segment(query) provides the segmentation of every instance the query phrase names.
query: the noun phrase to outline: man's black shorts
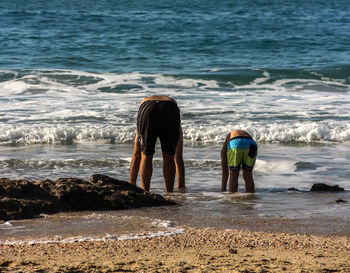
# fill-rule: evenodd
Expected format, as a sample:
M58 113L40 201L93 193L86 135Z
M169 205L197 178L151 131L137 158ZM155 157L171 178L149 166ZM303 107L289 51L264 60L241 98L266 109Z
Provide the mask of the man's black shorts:
M162 151L170 155L174 155L179 137L180 121L180 111L176 103L172 101L158 101L150 100L142 103L139 109L137 119L137 130L139 137L139 143L140 143L142 152L147 155L154 154L156 141L159 136Z

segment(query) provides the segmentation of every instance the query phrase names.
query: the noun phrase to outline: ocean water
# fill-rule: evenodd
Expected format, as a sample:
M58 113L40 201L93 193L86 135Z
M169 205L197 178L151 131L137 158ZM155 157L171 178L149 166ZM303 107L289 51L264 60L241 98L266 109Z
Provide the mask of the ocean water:
M100 173L128 181L139 102L147 95L164 94L175 98L180 106L185 140L184 149L187 193L166 195L178 202L179 206L121 211L65 213L18 221L0 222L0 243L125 239L183 233L182 225L306 233L349 234L350 226L350 20L350 7L347 1L294 1L260 0L238 1L107 1L3 1L0 6L0 176L14 179L25 178L30 180L65 177L89 178L93 173ZM220 148L228 132L238 128L247 130L259 144L258 158L254 171L256 194L244 194L244 182L240 179L240 194L221 193ZM159 145L155 156L151 190L164 195L164 185L161 170L162 162ZM346 191L338 193L314 193L308 192L314 182L342 186ZM300 191L287 191L293 187Z

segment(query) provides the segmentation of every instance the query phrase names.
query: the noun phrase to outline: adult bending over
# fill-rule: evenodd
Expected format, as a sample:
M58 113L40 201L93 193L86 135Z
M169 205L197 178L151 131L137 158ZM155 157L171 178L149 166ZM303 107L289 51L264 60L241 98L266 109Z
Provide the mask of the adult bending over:
M138 111L137 122L137 130L134 143L134 150L130 168L130 183L136 186L136 180L140 169L141 186L145 191L149 191L153 169L152 162L155 151L156 138L160 139L163 161L163 173L166 192L173 192L175 177L175 171L177 174L179 192L185 192L185 171L183 159L183 134L181 124L180 111L175 100L167 96L155 95L143 99Z

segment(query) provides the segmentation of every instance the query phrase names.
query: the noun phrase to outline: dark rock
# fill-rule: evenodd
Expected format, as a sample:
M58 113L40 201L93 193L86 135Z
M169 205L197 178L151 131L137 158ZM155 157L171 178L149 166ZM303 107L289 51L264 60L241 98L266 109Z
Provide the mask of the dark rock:
M9 220L16 219L31 218L43 213L49 214L64 211L99 210L114 210L166 205L174 205L175 202L168 200L157 194L146 192L139 188L127 182L116 179L103 175L96 174L91 176L89 181L76 178L60 178L55 181L47 180L39 180L32 182L25 180L12 180L4 178L0 179L0 220Z
M238 254L238 253L237 249L234 249L230 248L229 251L230 254Z
M300 190L293 187L294 188L288 188L288 191L300 191Z
M300 161L295 163L296 169L296 171L313 170L317 169L318 167L318 165L314 163L310 162L306 162Z
M335 203L347 203L347 201L342 199L338 199L333 202Z
M310 190L311 191L344 191L344 188L339 187L338 185L332 186L322 183L316 183L315 185L314 183Z
M2 178L0 181L0 220L6 220L24 218L29 218L44 212L49 213L54 213L61 210L59 208L64 206L59 200L27 180L13 180Z

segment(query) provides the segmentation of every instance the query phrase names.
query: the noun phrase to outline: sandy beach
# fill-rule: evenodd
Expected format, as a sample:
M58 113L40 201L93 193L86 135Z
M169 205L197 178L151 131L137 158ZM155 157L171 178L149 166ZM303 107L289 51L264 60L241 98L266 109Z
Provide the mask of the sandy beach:
M0 245L0 272L350 272L350 236L334 236L302 235L282 233L276 233L254 232L238 230L204 229L184 227L186 233L170 236L131 240L113 240L101 242L86 242L9 245Z

